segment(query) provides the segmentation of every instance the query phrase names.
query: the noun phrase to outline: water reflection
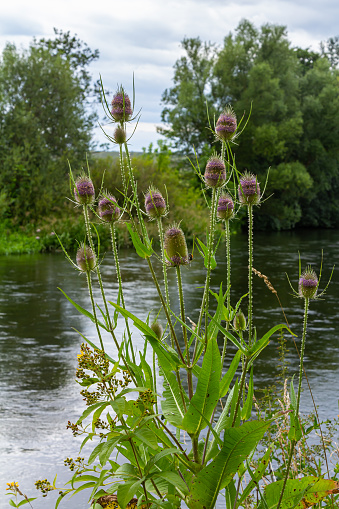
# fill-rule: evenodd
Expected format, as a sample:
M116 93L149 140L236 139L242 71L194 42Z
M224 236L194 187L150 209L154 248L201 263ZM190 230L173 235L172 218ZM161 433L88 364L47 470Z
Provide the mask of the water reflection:
M78 330L96 343L96 331L94 325L76 311L57 289L61 288L81 306L91 309L85 278L75 272L62 255L39 255L0 258L0 352L2 360L0 367L1 412L0 435L1 464L5 466L0 473L0 509L8 507L8 501L3 495L6 482L17 480L33 496L33 481L39 478L53 478L57 471L61 486L69 474L63 464L65 456L78 456L79 442L65 428L68 419L74 422L84 408L75 379L76 356L82 339L73 329ZM322 247L325 251L323 274L324 284L338 258L339 231L317 231L313 232L292 232L273 234L255 233L254 267L266 275L278 292L292 330L298 335L297 342L299 346L304 304L291 296L285 272L289 274L292 282L296 285L298 277L298 251L302 253L303 266L311 262L319 273ZM337 326L338 322L338 274L337 269L324 301L311 302L306 351L305 365L322 417L333 417L337 415L339 359ZM159 312L159 304L146 263L131 251L121 251L121 267L127 305L132 312L144 320L150 312L153 317ZM284 321L282 312L274 296L260 279L254 276L254 321L259 337L272 326ZM193 321L197 321L204 278L203 264L196 252L193 263L182 272L186 306L186 313ZM232 236L232 304L246 292L247 280L247 248L245 235ZM273 341L258 359L255 372L256 382L259 387L275 381L278 370L277 341ZM108 299L117 301L117 287L112 258L110 252L103 261L102 268ZM220 245L217 269L213 272L211 284L216 292L225 275L224 246ZM288 339L290 370L297 373L298 362L292 342ZM169 274L171 302L176 302L176 275L173 269ZM86 507L85 495L81 494L77 501L63 502L63 507ZM310 397L305 389L302 398L302 408L308 412L311 408ZM116 353L108 335L103 338L111 354ZM35 509L53 505L49 494L50 501L34 503ZM122 334L125 323L121 320L118 325L117 336ZM133 329L133 342L138 346L139 334ZM161 265L155 261L155 268L161 280ZM233 346L229 346L226 364L230 361ZM95 284L95 296L100 304L100 293ZM177 304L173 311L180 313Z

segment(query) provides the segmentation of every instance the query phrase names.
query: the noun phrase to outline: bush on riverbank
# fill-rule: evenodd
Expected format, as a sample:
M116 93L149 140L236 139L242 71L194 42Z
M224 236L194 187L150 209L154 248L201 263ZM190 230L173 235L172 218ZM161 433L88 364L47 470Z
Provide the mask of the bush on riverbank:
M160 189L168 198L169 203L176 203L175 211L170 209L167 219L168 224L181 221L181 226L189 243L193 242L194 235L203 239L208 225L208 219L205 208L204 200L199 189L192 187L193 173L182 172L180 168L180 161L176 160L166 145L159 143L158 148L153 149L152 145L141 154L135 153L132 157L132 161L138 186L139 201L143 203L148 186L152 183ZM76 240L82 242L86 236L81 213L75 210L73 203L66 199L62 209L54 210L46 211L45 215L36 221L19 227L8 218L0 228L0 255L32 253L60 250L57 234L67 250L72 251L76 250L77 246ZM93 153L89 162L92 178L96 189L100 189L102 185L102 176L105 172L103 187L116 196L117 200L122 204L123 199L121 193L122 187L120 167L118 153ZM103 250L110 249L109 230L92 216L100 237L100 242ZM125 223L117 224L117 239L120 247L130 247L131 242ZM158 236L155 222L149 224L150 235L154 238L154 242L158 243ZM75 174L81 173L82 168L73 168Z

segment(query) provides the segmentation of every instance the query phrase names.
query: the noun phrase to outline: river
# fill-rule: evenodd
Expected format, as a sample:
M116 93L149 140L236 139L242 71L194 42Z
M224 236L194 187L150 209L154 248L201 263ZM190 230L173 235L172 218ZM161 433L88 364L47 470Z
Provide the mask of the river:
M74 309L57 288L62 288L71 298L84 307L91 309L85 278L76 272L62 254L44 254L0 257L0 349L1 353L0 376L0 465L0 509L9 507L6 493L6 482L18 481L21 489L30 496L36 496L34 481L47 478L51 481L58 474L57 486L61 488L70 475L62 461L67 457L78 457L81 438L74 438L66 426L68 420L75 422L85 407L74 377L81 339L75 328L95 342L95 329L92 323ZM324 252L323 277L320 287L324 288L334 264L338 263L339 231L319 230L255 234L254 267L267 276L277 291L292 330L298 335L297 342L299 346L303 312L303 301L292 296L285 273L287 273L296 288L298 278L298 251L301 255L303 267L310 262L319 274L322 248ZM306 349L305 365L321 419L336 418L338 414L339 380L339 286L338 269L335 269L332 281L323 300L311 301ZM127 309L144 320L150 310L155 316L159 303L146 264L131 250L121 250L120 257ZM273 325L284 322L282 312L276 299L261 279L254 277L254 323L260 336ZM202 262L196 250L192 263L182 271L185 297L186 314L194 321L197 317L204 274ZM247 276L247 251L246 236L239 234L232 237L232 303L246 292ZM273 341L258 359L255 370L256 387L261 388L276 381L278 362L277 342ZM111 252L106 254L102 264L102 272L108 298L117 301L117 288ZM224 246L219 246L217 259L218 265L212 276L212 288L217 290L221 281L225 279ZM62 501L60 508L86 509L86 494L82 493L76 498ZM287 358L291 375L298 372L298 359L289 337ZM33 503L34 509L53 508L54 493ZM301 408L304 413L312 412L312 403L306 387L302 395ZM176 298L176 272L169 270L172 301ZM104 337L108 350L114 353L109 338ZM123 332L123 321L118 324L118 336ZM161 278L161 265L155 261L157 272ZM138 334L134 332L134 342L138 345ZM217 507L226 507L221 501Z

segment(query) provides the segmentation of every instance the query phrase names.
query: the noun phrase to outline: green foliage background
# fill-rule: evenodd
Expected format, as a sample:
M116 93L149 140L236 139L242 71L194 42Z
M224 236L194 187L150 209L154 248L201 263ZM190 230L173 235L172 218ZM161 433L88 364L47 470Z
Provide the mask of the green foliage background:
M211 151L215 141L212 133L206 127L208 123L207 106L211 120L216 119L227 104L231 104L239 120L243 115L248 116L252 106L250 121L234 147L238 169L242 172L246 169L257 175L263 187L269 167L270 171L266 195L274 195L261 206L255 227L263 229L288 229L296 227L337 227L339 223L339 150L338 138L339 130L339 74L337 69L339 50L339 38L333 38L321 46L319 52L293 47L288 39L286 27L267 24L258 29L247 20L243 20L234 32L225 37L223 47L217 48L213 43L204 43L198 38L184 39L181 44L186 54L178 60L174 67L173 87L166 90L163 95L162 120L169 126L161 131L182 153L191 154L193 145L199 154L206 157Z

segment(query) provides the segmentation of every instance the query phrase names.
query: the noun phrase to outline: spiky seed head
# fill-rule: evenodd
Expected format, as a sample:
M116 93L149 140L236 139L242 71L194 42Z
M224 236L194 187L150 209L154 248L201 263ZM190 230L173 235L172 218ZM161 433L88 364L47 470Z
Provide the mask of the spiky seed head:
M236 331L244 331L246 328L246 318L244 314L241 310L237 310L239 311L235 314L233 321L233 326Z
M121 212L119 208L115 197L109 194L99 200L98 209L98 213L101 219L106 222L112 223L118 220Z
M224 161L220 158L216 156L212 156L208 161L206 167L204 175L204 179L207 187L214 188L218 188L223 186L226 180L226 169Z
M239 200L242 205L254 205L260 203L260 187L258 182L256 176L246 171L245 173L240 179L238 188L238 192Z
M150 188L145 197L145 208L147 215L151 218L156 218L162 216L166 213L166 203L161 193L156 189Z
M315 272L312 268L308 267L302 274L299 280L299 296L305 298L310 299L315 298L317 291L318 284L318 280L317 276Z
M237 128L237 119L235 114L231 106L227 106L223 112L219 117L217 121L215 131L216 137L222 141L230 141L235 135Z
M75 184L74 193L75 200L79 203L84 205L93 203L95 199L95 192L93 184L90 178L86 176L83 176L78 178Z
M114 140L117 144L122 145L126 142L127 136L126 131L122 126L118 125L115 130L113 136Z
M234 208L234 204L233 200L230 195L226 194L222 194L224 195L221 195L218 201L217 211L217 215L220 219L227 220L228 220L233 217Z
M161 324L157 321L156 321L152 323L151 328L156 335L159 340L162 338L163 332L163 328Z
M85 245L81 245L77 250L76 259L77 264L80 270L84 272L89 272L95 268L96 262L96 257L93 251L90 247L90 246Z
M168 264L172 266L178 266L187 264L189 260L188 257L188 252L185 237L182 229L175 225L168 229L165 233L164 238L164 245L165 249L168 259Z
M124 122L128 121L131 117L133 113L132 107L131 106L131 102L127 94L125 93L122 87L118 89L118 90L114 96L111 104L112 108L111 113L114 119L118 122Z

